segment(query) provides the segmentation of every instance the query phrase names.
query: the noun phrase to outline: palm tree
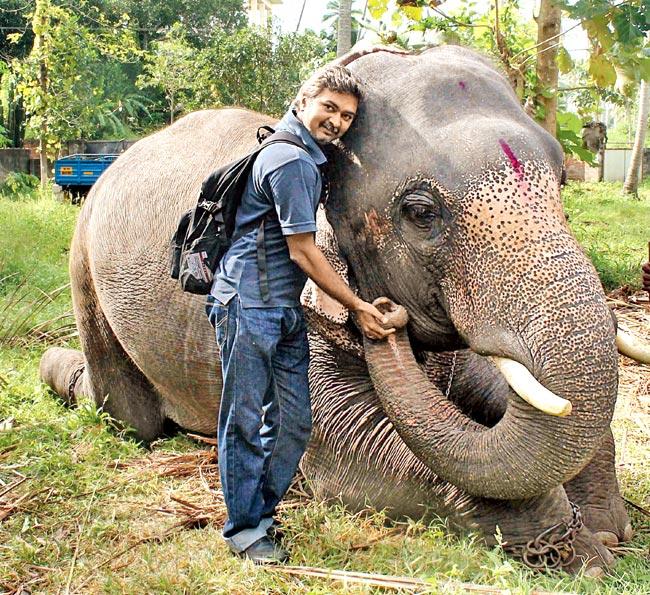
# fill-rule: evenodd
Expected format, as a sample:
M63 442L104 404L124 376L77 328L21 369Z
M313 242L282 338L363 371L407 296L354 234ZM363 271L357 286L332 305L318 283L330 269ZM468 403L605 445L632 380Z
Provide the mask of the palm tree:
M627 172L623 189L624 193L637 195L639 180L639 171L641 162L643 155L650 108L650 93L648 83L642 79L640 87L638 101L638 117L634 143L632 151L631 161Z
M337 56L341 56L349 51L352 45L352 20L351 16L352 4L352 0L339 0L339 17L338 24L337 47Z
M360 39L367 9L368 0L365 0L363 11L358 8L359 4L358 0L352 0L351 5L351 43L353 45ZM338 33L340 5L339 0L330 0L326 6L326 11L323 16L322 23Z

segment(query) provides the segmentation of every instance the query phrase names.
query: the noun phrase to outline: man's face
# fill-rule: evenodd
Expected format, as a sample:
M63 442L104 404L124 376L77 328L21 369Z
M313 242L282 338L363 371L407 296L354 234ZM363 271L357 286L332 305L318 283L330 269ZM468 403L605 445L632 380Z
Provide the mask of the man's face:
M316 97L302 97L298 113L298 117L316 141L321 144L329 143L342 136L348 130L354 119L358 105L358 100L354 95L323 89Z

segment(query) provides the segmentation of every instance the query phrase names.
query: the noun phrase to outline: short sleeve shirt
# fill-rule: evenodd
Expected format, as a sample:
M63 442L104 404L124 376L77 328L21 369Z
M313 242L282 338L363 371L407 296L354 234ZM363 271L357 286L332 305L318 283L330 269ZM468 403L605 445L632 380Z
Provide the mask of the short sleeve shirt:
M287 143L277 143L262 149L255 162L236 216L233 243L221 262L210 293L223 304L227 304L237 293L242 307L297 307L300 303L300 295L307 279L306 275L290 258L285 235L316 231L316 211L320 198L322 182L318 167L327 161L322 150L301 122L290 110L274 129L292 132L301 139L308 151ZM266 302L261 297L257 256L257 236L262 217L265 217L264 234L269 292L269 298Z

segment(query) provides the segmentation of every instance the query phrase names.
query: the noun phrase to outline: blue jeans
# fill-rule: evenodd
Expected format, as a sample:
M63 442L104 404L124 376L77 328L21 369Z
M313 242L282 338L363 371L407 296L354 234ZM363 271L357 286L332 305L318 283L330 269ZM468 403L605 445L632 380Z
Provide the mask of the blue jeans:
M288 489L308 442L311 430L311 411L308 378L309 351L305 320L301 307L243 308L237 295L224 306L209 295L206 310L215 331L221 357L223 387L218 422L218 448L221 482L228 515L223 534L231 550L241 552L264 535L271 524L276 507Z

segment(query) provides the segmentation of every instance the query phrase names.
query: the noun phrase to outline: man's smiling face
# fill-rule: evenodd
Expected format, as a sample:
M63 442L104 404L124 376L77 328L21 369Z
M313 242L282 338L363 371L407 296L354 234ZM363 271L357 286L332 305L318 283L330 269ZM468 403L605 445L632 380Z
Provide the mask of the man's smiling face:
M298 117L316 141L321 144L329 143L342 136L348 130L354 119L358 105L358 100L354 95L332 91L324 88L316 97L303 97L300 102Z

